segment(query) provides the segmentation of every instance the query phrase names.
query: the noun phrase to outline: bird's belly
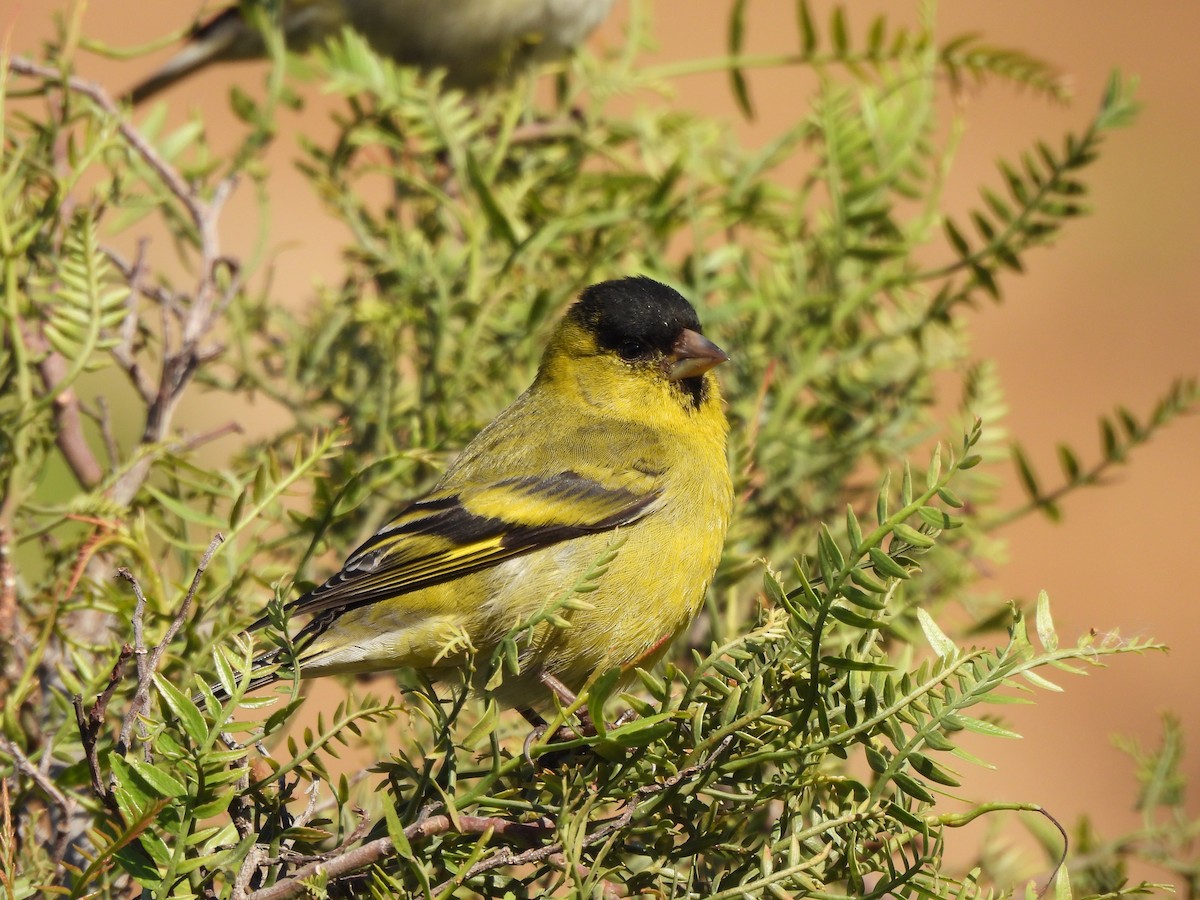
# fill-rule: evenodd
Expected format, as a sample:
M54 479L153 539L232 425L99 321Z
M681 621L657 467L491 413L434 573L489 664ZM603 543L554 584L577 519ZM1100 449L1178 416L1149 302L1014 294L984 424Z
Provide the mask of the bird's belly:
M496 693L504 704L516 706L542 705L547 691L535 682L539 670L551 674L575 691L582 689L589 677L615 666L631 672L637 664L652 665L658 653L691 620L702 601L709 575L716 566L719 542L711 558L666 562L659 544L638 533L636 524L625 533L601 534L574 540L505 563L495 569L496 588L491 600L480 610L484 619L474 628L491 636L480 643L493 647L516 627L551 609L566 622L565 627L546 621L518 636L522 671L520 677L508 676ZM605 567L604 556L615 549L615 555ZM577 608L562 604L565 598Z
M377 0L347 0L350 21L379 51L403 62L429 67L444 66L449 70L451 82L472 87L495 78L506 57L522 43L529 43L534 58L555 58L583 40L607 16L612 0L393 0L388 4Z

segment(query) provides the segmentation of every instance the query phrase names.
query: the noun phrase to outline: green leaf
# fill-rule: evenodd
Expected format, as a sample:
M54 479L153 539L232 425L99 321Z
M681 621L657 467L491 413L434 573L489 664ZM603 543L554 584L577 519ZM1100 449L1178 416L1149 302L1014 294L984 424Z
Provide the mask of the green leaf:
M887 587L872 575L870 571L865 568L857 567L851 570L850 577L852 582L867 591L878 594L883 594L887 592Z
M834 50L837 56L842 57L848 55L849 41L844 8L838 5L833 8L831 19L831 37Z
M1063 688L1035 672L1027 670L1020 674L1031 683L1046 690L1054 692L1062 692Z
M881 549L873 546L868 552L869 557L876 572L885 577L904 579L910 578L908 572Z
M1043 589L1039 594L1036 606L1036 627L1039 640L1046 651L1052 653L1058 649L1059 644L1058 637L1055 631L1050 611L1048 593Z
M494 697L488 696L485 701L482 714L462 740L462 747L471 750L477 749L490 740L490 736L495 730L499 717L499 709Z
M1063 471L1069 481L1074 482L1079 479L1081 472L1081 467L1076 455L1068 445L1060 443L1057 447L1060 464Z
M836 656L823 656L820 664L831 668L848 671L871 672L885 673L894 671L894 667L887 664Z
M970 246L951 218L947 217L944 221L944 229L948 240L958 255L962 258L966 258L970 256Z
M603 742L625 748L645 747L669 734L676 728L674 711L660 713L638 719L614 729L609 729Z
M940 499L948 505L957 509L961 509L964 505L963 501L953 492L947 487L944 486L938 489L937 493Z
M934 538L911 527L903 523L899 523L894 526L893 531L896 536L906 543L918 548L925 549L934 546L936 542Z
M926 486L927 490L934 490L941 476L943 462L942 459L942 444L939 442L932 453L930 463L927 470L926 477Z
M916 831L923 834L929 832L929 827L924 819L912 813L905 809L897 803L892 802L887 804L887 815L901 823L905 827Z
M158 798L179 798L187 795L187 788L170 774L151 764L128 757L123 761L152 791Z
M468 181L480 202L480 206L487 218L492 233L503 238L511 250L517 249L522 240L518 234L517 229L509 215L502 207L494 191L493 185L488 182L474 154L469 149L465 150Z
M730 57L740 57L744 44L746 7L746 0L735 0L731 8L728 31L728 45ZM750 97L744 71L741 66L731 65L728 69L732 92L740 110L747 119L754 119L753 105Z
M914 770L929 780L945 786L954 787L960 786L961 782L943 768L939 766L926 756L916 752L908 754L908 761Z
M195 745L206 743L209 737L209 730L200 711L190 698L169 682L159 673L155 673L153 677L154 683L160 695L170 710L179 721L184 731Z
M1012 457L1022 484L1031 499L1036 500L1041 497L1041 493L1038 480L1032 466L1020 445L1014 444L1012 448Z
M942 530L960 527L963 523L961 519L951 516L943 510L932 506L923 506L917 511L920 518L929 525Z
M220 531L228 526L224 518L191 507L151 485L147 484L142 488L154 498L156 502L175 515L183 522L200 526L213 531Z
M945 658L954 658L958 653L958 648L954 643L937 625L929 614L923 609L918 607L916 612L918 621L927 641L938 656Z
M607 669L594 679L588 689L587 704L588 712L599 734L603 737L606 728L604 714L604 710L606 703L620 684L623 673L619 667L614 666ZM654 698L662 702L665 698L666 688L662 686ZM639 669L638 675L648 674Z
M862 542L862 530L857 518L852 507L847 503L846 514L846 524L847 538L851 549L856 551Z
M865 749L865 753L867 761L871 769L878 774L883 774L887 771L888 765L888 761L884 754L868 744Z
M852 627L864 630L874 630L880 628L882 623L844 607L834 606L830 610L831 616L841 622Z
M991 737L996 737L1012 739L1020 739L1021 735L992 722L986 721L956 713L953 718L955 725L971 732Z
M850 585L843 585L841 593L849 601L862 608L874 611L883 610L886 606L886 602L875 594L866 592Z
M914 777L902 772L895 772L891 777L892 782L903 793L918 800L928 803L935 803L935 797L924 784Z
M196 804L191 810L192 815L199 820L209 819L224 814L235 796L231 791L217 795L214 799L207 802ZM239 775L244 774L246 770L239 770Z
M390 802L386 797L382 805L388 834L398 855L403 859L414 862L415 857L410 843L406 835L394 803Z
M769 570L764 570L763 585L765 596L775 605L781 607L786 607L785 596L785 592L774 574Z
M797 0L797 19L800 30L801 54L803 58L811 57L816 50L818 39L816 28L807 0Z

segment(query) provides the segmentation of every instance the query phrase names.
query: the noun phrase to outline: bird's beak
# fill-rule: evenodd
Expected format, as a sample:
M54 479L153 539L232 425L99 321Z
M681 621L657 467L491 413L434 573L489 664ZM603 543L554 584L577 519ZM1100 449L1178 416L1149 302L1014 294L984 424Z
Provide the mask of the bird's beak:
M719 347L696 331L685 329L674 343L671 354L668 358L667 378L672 381L695 377L728 360L729 356Z

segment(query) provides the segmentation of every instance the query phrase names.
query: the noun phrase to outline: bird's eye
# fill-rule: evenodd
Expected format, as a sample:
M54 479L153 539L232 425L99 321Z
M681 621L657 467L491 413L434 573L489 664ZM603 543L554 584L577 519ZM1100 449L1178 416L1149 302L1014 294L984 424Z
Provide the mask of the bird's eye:
M642 343L636 340L630 339L622 342L618 345L617 350L622 359L629 361L637 359L643 356L645 352L645 348Z

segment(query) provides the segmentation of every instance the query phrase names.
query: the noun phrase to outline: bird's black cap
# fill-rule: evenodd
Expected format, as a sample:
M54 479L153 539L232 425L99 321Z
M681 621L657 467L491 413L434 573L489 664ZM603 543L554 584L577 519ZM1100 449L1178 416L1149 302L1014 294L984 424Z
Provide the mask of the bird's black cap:
M668 353L684 329L702 332L695 309L681 294L669 287L644 276L634 276L595 284L585 289L569 314L595 335L600 346L617 351L627 359L649 351Z

